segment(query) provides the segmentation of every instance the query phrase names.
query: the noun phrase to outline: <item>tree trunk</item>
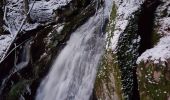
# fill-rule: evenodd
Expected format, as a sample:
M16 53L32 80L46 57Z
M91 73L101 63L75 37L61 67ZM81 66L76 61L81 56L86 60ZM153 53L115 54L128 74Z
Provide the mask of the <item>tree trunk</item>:
M27 22L30 23L31 22L31 18L29 13L28 15L29 9L29 0L24 0L24 5L25 11L25 15L27 15Z
M0 36L3 32L3 14L4 16L3 7L3 0L0 0Z

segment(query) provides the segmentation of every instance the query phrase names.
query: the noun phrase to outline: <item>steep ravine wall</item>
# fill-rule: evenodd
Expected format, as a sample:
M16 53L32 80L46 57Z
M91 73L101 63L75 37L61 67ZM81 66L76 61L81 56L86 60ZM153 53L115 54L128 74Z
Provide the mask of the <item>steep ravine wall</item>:
M103 57L103 59L100 65L99 70L96 81L95 88L96 95L98 99L99 100L120 100L125 99L134 100L139 98L137 84L135 72L136 68L135 66L136 60L138 56L139 39L138 28L138 21L139 17L140 9L137 9L132 15L134 16L129 16L129 21L126 26L120 34L118 38L116 49L113 52L112 48L106 48L106 51ZM107 37L107 44L109 47L112 43L111 38L115 36L115 31L120 29L115 27L116 22L120 16L118 15L118 11L116 11L120 8L117 8L116 3L113 7L110 19L110 23L108 24L107 31L108 36Z
M147 100L151 100L145 95L149 92L143 94L143 89L141 92L141 87L145 86L147 84L145 78L143 77L144 81L139 78L139 74L135 74L137 73L137 68L139 69L138 65L136 65L136 62L139 56L148 49L152 48L157 42L159 40L160 36L161 35L154 33L158 30L156 30L154 20L156 15L155 14L157 7L162 3L158 0L146 0L141 4L139 5L138 9L131 13L130 17L126 18L128 19L128 23L124 29L120 34L118 37L117 43L116 45L116 49L113 49L112 44L113 46L112 39L118 35L114 33L116 33L117 29L118 28L114 26L118 23L119 13L119 6L113 6L112 12L110 16L110 20L108 25L107 28L107 42L106 51L101 62L96 80L95 87L94 91L95 89L96 96L98 100L140 100L138 99ZM142 64L140 64L140 68L145 66ZM163 100L161 98L157 98L157 100ZM145 76L143 74L142 72L142 76ZM154 93L154 88L152 92ZM141 83L145 83L146 84L141 84ZM108 47L111 46L111 48ZM141 71L140 74L141 76Z

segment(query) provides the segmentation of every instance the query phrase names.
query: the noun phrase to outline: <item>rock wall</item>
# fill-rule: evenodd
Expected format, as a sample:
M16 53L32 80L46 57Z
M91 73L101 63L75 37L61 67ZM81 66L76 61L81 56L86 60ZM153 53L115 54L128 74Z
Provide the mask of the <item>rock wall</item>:
M97 96L99 100L121 100L123 99L134 100L139 98L136 77L136 68L135 66L138 55L139 41L140 40L138 32L138 22L140 10L140 8L138 8L131 12L130 11L131 15L125 16L126 10L125 12L123 11L122 13L123 6L129 7L130 6L123 3L120 3L118 6L115 1L115 3L113 6L112 12L110 18L110 23L108 24L107 31L107 42L106 51L104 55L103 54L103 59L99 68L99 70L96 81L95 87L95 91Z
M95 85L95 89L96 97L100 100L140 100L138 99L145 100L170 100L170 95L169 91L170 87L169 80L170 75L169 70L169 37L169 29L170 25L169 16L170 15L169 8L170 0L153 0L137 1L139 0L133 1L134 0L129 1L123 0L119 2L115 0L113 7L108 26L107 25L106 51L101 62L97 76Z
M153 29L153 33L152 38L153 48L146 50L138 59L138 78L139 88L141 100L169 100L170 98L170 71L169 60L170 56L168 55L169 53L169 44L170 42L168 42L170 38L169 39L170 25L169 17L170 13L169 9L170 1L168 0L161 0L161 4L157 7L155 14L154 24Z

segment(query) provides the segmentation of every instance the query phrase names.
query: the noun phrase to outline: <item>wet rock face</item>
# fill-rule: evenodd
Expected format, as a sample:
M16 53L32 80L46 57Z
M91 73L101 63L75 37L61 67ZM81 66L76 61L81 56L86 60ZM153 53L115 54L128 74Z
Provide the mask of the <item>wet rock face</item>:
M65 43L69 38L72 32L74 31L81 25L86 21L95 13L97 6L101 6L102 4L97 5L97 4L96 0L89 0L85 1L81 0L76 1L79 2L84 2L80 9L78 5L75 10L73 8L71 12L77 12L73 14L71 13L64 14L66 10L62 10L63 15L62 16L58 15L57 17L61 18L62 17L67 18L69 19L60 21L60 23L57 22L48 24L48 25L43 26L36 30L31 31L19 36L16 40L16 43L20 43L23 42L20 46L9 55L6 60L0 64L0 71L2 71L2 73L0 73L0 83L1 87L0 92L0 99L3 100L18 100L24 98L27 100L34 100L35 94L36 94L36 90L38 87L43 77L47 74L51 64L52 64L53 60L58 54L60 51L65 45ZM28 61L26 65L25 64L23 68L16 70L15 65L15 63L19 64L22 63L22 56L28 56L26 52L25 55L20 56L20 53L25 51L24 50L28 47L24 45L29 45L29 50L30 52ZM74 0L71 5L75 5L76 0ZM66 9L65 7L61 8L59 9ZM71 17L72 18L68 18L68 16ZM29 36L24 36L27 35ZM28 38L23 38L26 37Z

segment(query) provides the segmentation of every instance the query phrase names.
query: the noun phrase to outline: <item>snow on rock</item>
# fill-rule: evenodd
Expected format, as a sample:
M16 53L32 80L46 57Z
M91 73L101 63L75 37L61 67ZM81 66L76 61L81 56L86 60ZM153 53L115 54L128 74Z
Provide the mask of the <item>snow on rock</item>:
M8 46L12 41L12 37L9 35L1 35L0 38L0 57L1 59L4 54Z
M110 18L109 17L112 11L113 1L114 0L105 0L105 4L106 8L104 10L104 14L106 18Z
M38 21L38 22L42 22L46 21L44 22L48 21L53 20L53 16L54 18L53 14L53 10L56 10L58 7L63 6L70 2L72 0L49 0L51 1L46 2L48 1L37 1L34 5L33 10L31 12L31 17L32 19Z
M60 34L64 27L64 25L61 25L61 26L57 28L57 32Z
M166 61L166 59L170 58L170 36L166 36L162 38L161 38L159 43L153 48L145 51L138 59L137 61L138 65L141 61L147 62L145 61L150 60L154 61L154 63L159 63L159 61Z
M21 29L24 30L31 30L37 27L40 22L45 22L53 20L53 16L54 17L52 13L54 12L52 11L63 5L65 5L72 0L52 0L48 1L48 2L43 0L41 1L36 1L34 4L34 0L32 0L29 5L31 9L32 5L33 7L30 12L31 19L35 22L37 23L32 24L28 23L24 24L23 28ZM8 0L7 3L8 1L6 8L6 23L7 23L9 28L10 28L12 34L13 34L17 33L18 29L19 29L22 22L25 18L26 14L24 14L23 0Z
M161 26L159 29L158 33L162 35L170 35L170 17L166 17L159 20L160 23L159 23Z
M28 31L37 28L37 27L40 23L41 22L49 22L54 19L52 18L54 17L52 13L54 12L52 11L63 5L65 5L71 1L72 0L56 0L44 1L46 0L37 1L33 4L34 0L30 0L30 4L29 5L31 9L32 5L33 7L30 12L30 15L32 19L35 23L24 23L23 27L22 28L21 27L24 20L26 18L26 14L24 12L23 0L6 0L6 6L4 10L5 14L4 20L6 24L7 25L4 25L5 30L7 30L11 33L8 35L0 35L0 63L5 56L11 44L15 38L18 33L18 30L21 28L21 32L23 30Z
M133 13L139 9L141 5L144 1L145 0L121 0L123 1L119 0L115 0L115 3L117 7L117 15L116 19L114 23L115 23L114 35L111 39L111 43L110 47L107 48L111 48L114 51L116 49L118 40L121 33L124 32L125 29L128 24L130 19L133 15Z
M166 60L170 58L170 16L169 18L170 12L170 6L167 5L170 5L170 0L169 1L163 0L161 0L165 3L164 4L159 6L157 9L156 13L156 17L155 21L156 27L155 29L157 33L158 34L163 38L160 38L159 42L152 48L148 50L147 50L138 58L137 63L138 64L142 61L146 62L146 61L150 60L155 62L153 63L159 63L161 61L166 62Z

